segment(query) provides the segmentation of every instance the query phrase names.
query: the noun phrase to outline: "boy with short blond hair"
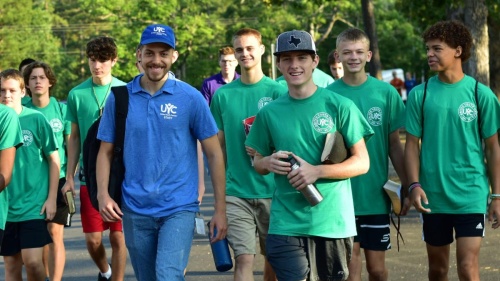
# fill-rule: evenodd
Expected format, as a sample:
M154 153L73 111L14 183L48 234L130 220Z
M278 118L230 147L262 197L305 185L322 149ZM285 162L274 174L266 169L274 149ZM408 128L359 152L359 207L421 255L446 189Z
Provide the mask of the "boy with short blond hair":
M356 221L357 234L354 238L353 256L349 264L350 275L348 280L361 280L362 262L361 247L364 251L369 279L384 281L388 279L388 273L385 263L385 252L391 248L390 231L390 221L391 203L383 188L388 179L389 159L390 159L401 181L403 187L407 188L407 181L403 163L404 154L399 135L399 129L404 126L405 118L404 105L396 90L391 85L366 74L364 69L367 62L371 60L372 53L369 49L370 41L368 37L362 30L355 28L349 28L340 33L337 38L335 56L343 65L345 75L326 88L353 101L365 117L375 133L367 145L370 156L370 170L365 174L351 179ZM400 215L405 215L409 206L408 201Z
M23 146L17 150L11 184L7 189L9 200L7 222L1 248L0 255L4 256L6 280L21 280L22 265L25 264L28 280L44 280L46 276L42 260L43 246L51 242L46 220L52 220L56 211L56 196L60 165L57 143L47 119L39 112L22 106L21 100L25 93L25 86L23 78L19 71L12 69L8 69L0 73L1 87L0 95L2 103L13 109L19 116L24 142Z
M257 252L256 246L258 242L260 253L265 254L265 239L269 225L269 209L274 188L272 177L259 175L252 167L251 156L254 152L245 150L245 135L243 120L256 115L258 111L277 98L286 93L286 89L268 77L263 74L261 61L265 50L260 32L251 28L244 28L237 31L233 37L233 44L236 59L240 65L241 73L240 78L219 88L213 98L210 108L219 130L218 136L226 162L227 185L226 194L228 226L228 239L230 246L234 249L235 261L234 281L253 280L253 269L254 257ZM266 260L263 279L267 281L275 279L272 269ZM256 241L256 234L258 232L260 241Z

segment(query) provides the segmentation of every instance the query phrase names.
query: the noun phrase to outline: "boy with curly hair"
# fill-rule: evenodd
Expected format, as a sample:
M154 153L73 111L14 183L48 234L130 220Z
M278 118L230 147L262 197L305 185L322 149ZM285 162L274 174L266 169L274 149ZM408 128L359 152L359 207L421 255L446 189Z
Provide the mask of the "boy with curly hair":
M422 37L426 44L428 65L437 75L412 90L407 101L407 111L405 164L410 185L409 192L411 204L422 214L423 228L423 239L426 243L429 269L428 274L429 280L447 280L450 246L455 231L458 275L460 280L479 280L479 252L485 229L485 218L491 182L492 200L489 209L489 221L500 218L500 150L498 142L500 107L498 100L491 90L471 77L463 73L462 64L471 56L472 36L462 23L455 21L443 21L435 24L425 31ZM493 229L500 226L498 222L492 222Z
M74 177L79 160L81 171L83 170L82 154L84 141L90 127L101 114L112 87L125 85L124 82L112 76L111 71L117 60L117 47L113 39L109 37L102 36L91 40L87 44L86 52L89 66L92 77L78 85L70 91L67 102L68 108L66 117L71 123L71 131L67 146L68 156L66 178L66 184L62 190L63 194L70 189L74 193ZM84 175L80 175L80 193L82 225L89 254L99 269L98 280L102 281L109 280L123 280L124 276L127 254L121 221L113 222L104 222L100 214L91 204L85 181ZM107 261L105 249L102 240L102 232L110 228L110 239L112 251L111 262L113 266L113 274Z

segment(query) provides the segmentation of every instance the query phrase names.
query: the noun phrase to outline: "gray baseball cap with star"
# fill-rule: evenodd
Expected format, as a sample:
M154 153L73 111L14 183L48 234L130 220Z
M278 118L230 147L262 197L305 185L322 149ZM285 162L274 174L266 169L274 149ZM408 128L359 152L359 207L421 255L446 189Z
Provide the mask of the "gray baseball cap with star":
M275 56L286 52L297 51L301 51L308 52L316 54L316 49L314 41L312 37L309 33L305 31L294 30L292 31L288 31L283 33L278 36L276 43L276 51L273 53Z

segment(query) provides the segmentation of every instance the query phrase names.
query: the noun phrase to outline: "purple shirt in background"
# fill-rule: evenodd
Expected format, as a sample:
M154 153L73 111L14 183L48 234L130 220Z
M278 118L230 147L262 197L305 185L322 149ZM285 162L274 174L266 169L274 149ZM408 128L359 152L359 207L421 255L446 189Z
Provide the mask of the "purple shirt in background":
M219 73L212 76L204 80L201 88L201 92L204 97L209 105L210 105L213 96L216 90L227 83L223 80L222 74L219 71ZM239 78L240 76L236 71L234 76L233 81Z

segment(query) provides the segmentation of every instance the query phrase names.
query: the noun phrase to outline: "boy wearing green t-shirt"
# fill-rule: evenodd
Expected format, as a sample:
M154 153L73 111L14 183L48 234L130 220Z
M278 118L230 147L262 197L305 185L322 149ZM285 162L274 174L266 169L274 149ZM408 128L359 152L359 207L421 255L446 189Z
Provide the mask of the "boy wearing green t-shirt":
M258 233L260 253L265 255L265 239L269 226L269 208L274 187L272 177L259 175L253 168L252 151L247 151L244 144L246 136L244 120L257 114L257 112L285 93L287 89L263 74L261 60L265 50L260 32L250 28L244 28L237 31L233 38L233 46L235 50L235 56L241 68L241 77L219 88L213 97L210 105L210 109L219 129L218 136L222 149L226 165L226 202L228 226L227 239L234 252L235 260L234 281L253 280L254 260L256 252L256 233ZM264 270L264 281L275 280L275 275L266 259Z
M364 69L366 64L371 58L372 54L369 49L370 43L368 36L361 30L356 28L348 28L337 36L336 49L336 58L343 63L344 76L326 88L353 101L365 117L375 133L367 145L370 158L370 170L365 174L351 179L356 219L357 234L354 238L353 256L349 264L350 280L361 280L362 264L361 247L364 251L369 279L383 281L388 279L388 273L385 263L385 252L391 248L390 229L390 221L391 203L383 188L388 179L389 157L401 181L403 187L407 188L407 177L404 169L403 150L399 136L399 129L404 126L405 118L404 105L396 89L389 84L366 74ZM409 207L409 202L407 201L400 215L405 215Z
M99 36L88 41L86 45L86 54L88 62L88 66L92 76L69 91L67 102L67 112L66 119L71 122L71 131L67 146L68 157L67 162L66 182L62 190L63 193L71 190L76 197L74 176L80 163L80 210L82 226L89 255L99 270L98 277L99 281L116 280L124 279L127 254L121 221L111 222L105 222L98 211L92 206L85 180L83 173L83 145L90 127L103 113L105 103L111 92L112 87L125 85L124 82L112 76L112 69L118 61L118 49L113 38L105 36ZM109 238L112 252L111 257L112 268L108 261L103 241L103 232L110 229Z
M460 280L479 280L479 253L485 229L485 219L491 183L492 199L489 208L489 221L500 218L500 149L498 141L500 106L496 97L489 88L463 73L462 64L470 57L473 40L469 31L462 23L455 21L445 21L434 24L422 34L427 50L427 59L430 70L438 73L426 82L413 88L407 102L407 110L405 162L408 176L410 201L417 211L422 212L423 230L423 239L426 243L429 268L428 274L429 280L448 280L450 245L453 241L455 231L458 275ZM499 225L497 220L492 226L497 229Z
M17 150L11 184L7 188L9 204L4 236L1 247L0 255L4 256L5 268L5 275L7 280L13 280L22 275L22 265L25 264L28 280L44 280L46 276L42 260L43 247L51 242L46 220L53 220L56 210L56 196L60 165L56 141L49 123L45 117L39 112L22 106L21 100L25 92L25 83L20 72L13 69L8 69L0 73L1 85L1 102L10 107L18 114L24 141L23 146Z
M8 209L8 201L7 192L5 189L11 181L15 157L17 148L22 145L22 134L18 116L12 109L0 103L0 251L4 232Z
M36 110L42 113L48 120L58 144L58 151L61 165L57 196L57 210L54 219L48 222L48 229L53 242L44 248L44 263L47 275L51 281L58 281L62 279L66 257L63 237L65 225L69 226L71 221L71 215L69 212L69 207L66 203L63 194L60 190L64 185L66 181L66 144L70 134L71 126L70 122L65 120L67 108L65 104L58 102L55 98L50 96L50 90L57 84L57 78L49 65L42 62L33 62L26 67L23 73L24 79L28 90L31 94L32 98L25 106Z
M350 178L367 172L369 167L369 159L365 141L373 135L373 131L356 106L349 100L315 85L311 75L318 64L319 58L311 35L304 31L289 31L278 36L276 47L277 65L287 81L289 92L263 108L257 115L245 145L256 150L255 163L255 170L262 175L273 173L276 188L273 193L269 233L266 242L266 254L279 280L346 280L348 275L348 263L352 248L352 238L356 233ZM338 131L342 134L352 156L337 164L322 164L321 157L327 134ZM312 207L299 191L314 183L324 199L318 204ZM282 159L292 156L301 166L292 170L289 162Z

